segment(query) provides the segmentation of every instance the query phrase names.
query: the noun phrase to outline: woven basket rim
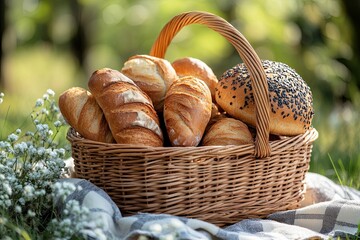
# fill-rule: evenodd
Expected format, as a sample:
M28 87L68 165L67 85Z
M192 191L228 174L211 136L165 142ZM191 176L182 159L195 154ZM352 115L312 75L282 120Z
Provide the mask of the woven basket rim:
M227 149L230 153L232 151L237 152L237 150L243 151L247 149L253 153L254 153L254 144L233 145L211 146L192 146L194 147L166 146L157 147L149 146L145 146L130 144L108 143L87 139L80 135L73 127L69 127L66 138L71 142L81 142L87 145L92 145L105 148L124 150L122 149L134 150L136 149L139 150L152 152L165 151L163 150L173 152L180 151L178 152L187 151L208 152ZM318 133L315 128L311 128L304 133L294 136L286 136L281 139L269 141L270 146L273 151L281 149L287 146L290 148L295 144L310 143L314 142L318 137Z

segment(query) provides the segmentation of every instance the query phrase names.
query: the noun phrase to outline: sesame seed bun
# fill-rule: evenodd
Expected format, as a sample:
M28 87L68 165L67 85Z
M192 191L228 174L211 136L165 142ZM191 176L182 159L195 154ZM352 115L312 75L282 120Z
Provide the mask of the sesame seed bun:
M313 107L312 94L309 87L299 74L296 73L294 69L283 63L265 60L262 63L267 76L268 84L270 107L270 134L289 136L301 134L310 128L312 119L314 114ZM215 98L218 105L231 116L255 127L256 122L254 96L250 77L245 64L241 63L226 71L217 84Z

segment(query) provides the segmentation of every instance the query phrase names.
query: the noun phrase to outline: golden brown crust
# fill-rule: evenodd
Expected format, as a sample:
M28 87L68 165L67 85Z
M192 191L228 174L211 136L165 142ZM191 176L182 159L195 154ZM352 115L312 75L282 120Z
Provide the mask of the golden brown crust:
M147 55L136 55L131 57L125 62L121 72L128 77L133 80L136 84L141 89L152 99L154 106L157 111L162 112L163 104L164 99L167 91L172 83L178 78L175 71L171 65L167 60Z
M285 64L265 60L267 61L263 61L263 66L267 75L269 91L270 111L270 133L278 135L294 135L301 134L310 128L313 115L312 98L311 90L305 82L295 71ZM219 82L216 89L216 101L229 115L254 127L256 123L254 97L250 77L244 64L240 64L225 72Z
M222 118L214 123L210 128L205 134L202 143L203 146L218 145L218 146L229 145L239 145L252 144L254 143L252 135L247 126L247 125L239 120L232 118Z
M184 77L173 83L166 96L164 104L164 120L168 135L172 146L197 146L200 142L211 115L211 94L209 89L204 82L194 77Z
M204 81L207 85L209 88L211 93L212 99L214 99L215 93L215 89L218 82L218 80L216 76L208 65L202 61L198 59L190 57L186 57L184 58L178 59L173 62L172 65L176 72L179 77L190 76L192 76Z
M85 89L78 87L73 87L63 92L59 97L59 107L62 114L64 118L68 123L72 127L85 138L96 141L102 142L111 143L115 142L103 113L92 94Z
M153 131L146 128L141 127L137 126L132 126L134 127L125 128L118 132L116 136L119 142L123 142L129 144L137 145L142 146L152 146L156 147L163 146L163 139L157 134Z
M119 71L108 69L100 69L102 70L95 71L89 80L88 85L97 102L103 111L112 133L117 143L124 144L138 144L152 146L162 146L163 135L159 125L159 120L150 98L141 89L137 87L135 83ZM147 130L153 131L157 137L152 142L149 138L154 134L149 135ZM126 133L133 134L133 136L127 136L123 134ZM141 137L144 133L144 139L136 139ZM141 131L138 133L134 133L134 131ZM161 138L161 143L157 140ZM127 129L132 129L131 131L127 131Z

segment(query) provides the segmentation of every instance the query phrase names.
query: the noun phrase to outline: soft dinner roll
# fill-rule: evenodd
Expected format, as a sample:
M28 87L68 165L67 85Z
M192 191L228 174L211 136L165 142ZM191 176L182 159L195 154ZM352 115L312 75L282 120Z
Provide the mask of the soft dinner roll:
M202 143L203 146L218 145L236 145L253 144L254 142L251 132L249 130L247 125L239 120L232 118L222 118L213 124L210 128L205 134Z
M165 98L164 107L164 120L168 136L172 146L197 146L201 140L207 125L211 116L212 106L211 94L209 89L203 81L192 76L188 76L179 79L172 84Z
M176 73L174 69L171 64L167 60L147 55L136 55L131 57L125 62L123 67L121 70L122 73L134 81L151 99L154 105L155 111L162 112L163 108L163 104L164 98L168 89L175 79L176 80L178 78Z
M266 60L262 62L267 76L269 93L270 107L270 133L278 135L283 135L288 136L301 134L310 128L312 119L314 114L313 107L313 102L311 90L304 80L294 70L284 63L276 62ZM254 97L251 81L245 64L239 64L224 73L216 88L216 101L229 115L246 123L252 126L256 124Z
M172 65L176 72L179 77L189 76L193 76L204 81L207 85L209 88L211 92L212 99L214 99L215 93L215 89L218 82L218 80L216 76L208 65L202 61L198 59L190 57L186 57L184 58L178 59L173 62Z

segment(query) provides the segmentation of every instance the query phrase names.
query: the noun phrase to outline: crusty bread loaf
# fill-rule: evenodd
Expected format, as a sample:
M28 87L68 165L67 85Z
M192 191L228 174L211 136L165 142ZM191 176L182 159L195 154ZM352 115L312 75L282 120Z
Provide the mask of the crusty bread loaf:
M88 91L80 87L72 87L62 93L59 97L59 108L64 118L68 123L72 127L85 138L91 140L108 143L112 143L115 142L110 130L108 124L102 111L92 94Z
M104 113L112 133L117 143L124 144L132 144L150 146L163 146L163 136L159 124L159 120L156 112L153 107L151 99L130 79L120 72L109 68L104 68L94 72L89 80L88 85L91 92L102 109Z
M225 117L226 118L222 118L213 124L205 134L202 141L202 145L204 146L217 145L221 146L226 145L238 145L253 144L254 142L252 135L247 125L241 121L233 118L229 118Z
M174 69L168 61L164 59L151 56L147 55L136 55L131 57L125 62L123 67L121 70L122 73L134 81L138 87L144 91L152 100L155 110L162 113L163 107L163 102L167 91L171 84L178 78Z
M285 64L266 60L262 62L268 79L269 99L271 108L270 111L270 133L277 135L285 135L289 136L303 133L310 128L312 119L314 114L313 109L312 94L310 88L300 76L295 71ZM227 114L248 124L255 127L256 122L254 96L250 77L246 67L243 63L238 65L228 70L224 73L217 86L215 95L216 101Z
M164 120L168 135L172 146L197 146L200 142L211 115L212 105L211 94L209 89L203 81L191 76L181 78L173 83L169 89L165 98L164 107Z
M212 105L212 110L210 119L206 127L205 132L216 122L221 119L224 118L228 117L225 112L221 111L217 105L217 104L213 102Z
M215 99L215 89L218 82L218 80L216 76L210 67L205 63L199 59L194 58L190 57L186 57L184 58L178 59L171 63L176 72L179 77L189 76L193 76L204 81L207 85L209 88L211 93L212 99Z

